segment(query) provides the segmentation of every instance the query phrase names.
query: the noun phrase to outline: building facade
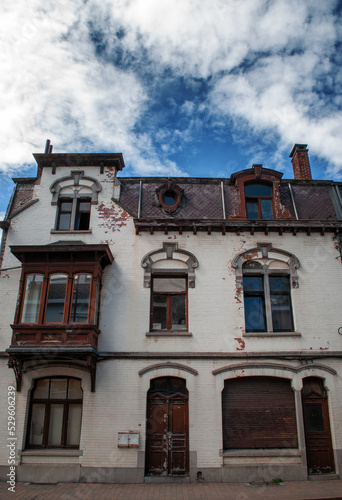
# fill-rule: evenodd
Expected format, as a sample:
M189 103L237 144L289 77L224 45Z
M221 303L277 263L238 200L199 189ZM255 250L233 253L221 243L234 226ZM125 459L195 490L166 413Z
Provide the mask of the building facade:
M132 482L165 481L246 482L275 480L302 480L324 474L339 479L342 465L342 385L341 374L342 338L342 268L341 263L342 183L312 180L306 145L296 144L290 154L295 179L284 180L280 172L255 165L223 179L171 178L123 178L124 161L121 154L54 154L48 148L44 154L34 154L38 167L37 177L14 179L15 189L3 223L0 284L1 316L1 386L5 399L9 393L9 409L1 410L1 478L6 481L9 467L8 437L13 435L16 480L40 482Z

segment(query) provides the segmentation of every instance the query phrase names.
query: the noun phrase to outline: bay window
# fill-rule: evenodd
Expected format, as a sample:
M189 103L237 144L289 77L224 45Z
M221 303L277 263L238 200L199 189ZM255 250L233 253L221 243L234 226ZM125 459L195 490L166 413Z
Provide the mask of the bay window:
M85 273L71 274L58 273L49 275L35 274L26 274L22 310L20 323L88 323L96 321L96 314L91 314L94 310L94 305L98 300L96 290L91 302L90 301L93 278L91 274ZM98 293L98 287L96 289Z

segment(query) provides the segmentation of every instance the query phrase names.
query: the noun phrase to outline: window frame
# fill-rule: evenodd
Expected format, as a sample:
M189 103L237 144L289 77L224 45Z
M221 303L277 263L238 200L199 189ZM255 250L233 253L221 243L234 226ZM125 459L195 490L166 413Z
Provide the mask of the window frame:
M94 272L93 266L86 266L75 269L70 266L46 266L44 270L40 265L38 270L36 266L27 266L23 272L20 298L18 310L18 315L15 322L16 324L27 325L33 324L38 325L61 325L65 324L76 325L97 325L98 321L98 304L100 299L99 286L97 282L99 278ZM53 275L65 275L67 278L64 299L63 317L61 322L46 321L46 313L49 295L50 280ZM75 278L80 275L92 276L89 288L88 313L86 322L76 322L70 321L72 312L73 300L73 294ZM25 302L27 277L34 275L44 276L40 294L40 299L38 309L37 321L33 322L23 322L22 320Z
M81 445L66 445L68 436L69 409L70 405L74 404L81 405L80 432L81 435L83 411L83 397L82 380L76 377L62 376L53 376L49 377L43 377L35 380L30 394L29 409L27 425L25 447L27 449L79 449ZM67 379L67 392L69 389L69 381L72 379L80 382L82 393L82 398L69 399L68 397L62 398L38 398L34 399L34 393L37 387L38 382L44 380L49 380L49 392L51 385L51 381L55 379ZM51 417L51 405L54 404L63 405L63 414L61 438L61 445L49 445L48 443ZM40 404L45 405L44 414L44 420L42 445L32 444L30 443L33 408L34 404Z
M73 197L67 196L60 196L58 200L57 208L56 221L56 232L64 231L68 232L73 231L90 231L90 226L91 208L92 200L91 196L77 196ZM69 229L60 228L60 217L65 213L61 211L61 204L70 202L72 205L70 212L64 212L70 214ZM79 217L81 213L85 213L89 214L88 226L87 229L79 229ZM89 203L89 211L84 211L80 209L80 203Z
M244 185L245 192L246 214L248 220L274 220L275 216L273 190L273 186L264 182L253 182ZM271 196L257 195L246 195L246 188L251 186L265 186L271 189ZM270 200L271 202L272 214L272 218L264 218L262 208L262 200ZM248 216L248 203L254 203L257 202L258 219L253 219Z
M245 331L250 334L254 332L258 333L267 332L277 334L287 332L295 332L291 290L291 277L290 270L280 269L269 269L267 265L262 266L259 262L260 267L253 269L249 269L243 268L243 278L255 276L256 277L262 277L263 287L263 292L258 292L258 296L263 296L264 306L264 313L265 329L253 329L247 328L245 299L244 301L245 321ZM289 297L289 316L292 328L276 329L274 327L271 297L272 293L270 289L269 277L286 277L289 282L289 291L282 294ZM247 297L252 296L254 292L247 292ZM243 287L244 300L246 296L245 287Z
M186 273L180 273L165 272L161 273L153 273L151 279L150 309L150 332L188 332L188 277ZM172 328L172 296L185 296L185 328ZM167 328L163 329L161 328L153 328L154 323L153 318L154 320L154 296L163 296L167 295L167 301L166 322ZM154 291L154 279L185 279L185 290L182 292L165 292L163 291L159 292Z

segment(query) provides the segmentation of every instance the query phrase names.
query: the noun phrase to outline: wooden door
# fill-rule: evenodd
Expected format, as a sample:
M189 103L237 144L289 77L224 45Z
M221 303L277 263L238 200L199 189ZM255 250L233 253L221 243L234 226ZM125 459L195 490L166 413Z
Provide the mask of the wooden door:
M145 471L147 475L170 476L181 476L189 474L188 418L188 398L185 383L180 386L174 387L174 382L182 379L165 378L155 379L151 384L151 388L148 394L147 407L146 450L146 464ZM163 379L164 387L159 386Z
M309 474L333 473L335 471L328 408L327 397L322 380L314 377L310 377L304 380L302 392L302 397L304 421L307 458L308 470Z

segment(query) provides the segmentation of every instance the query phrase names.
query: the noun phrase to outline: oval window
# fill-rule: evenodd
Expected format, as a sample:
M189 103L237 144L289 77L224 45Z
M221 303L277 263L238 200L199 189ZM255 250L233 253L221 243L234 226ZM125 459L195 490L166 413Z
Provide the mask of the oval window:
M169 206L171 206L175 204L176 200L176 194L172 191L166 191L164 194L163 199L164 203Z

